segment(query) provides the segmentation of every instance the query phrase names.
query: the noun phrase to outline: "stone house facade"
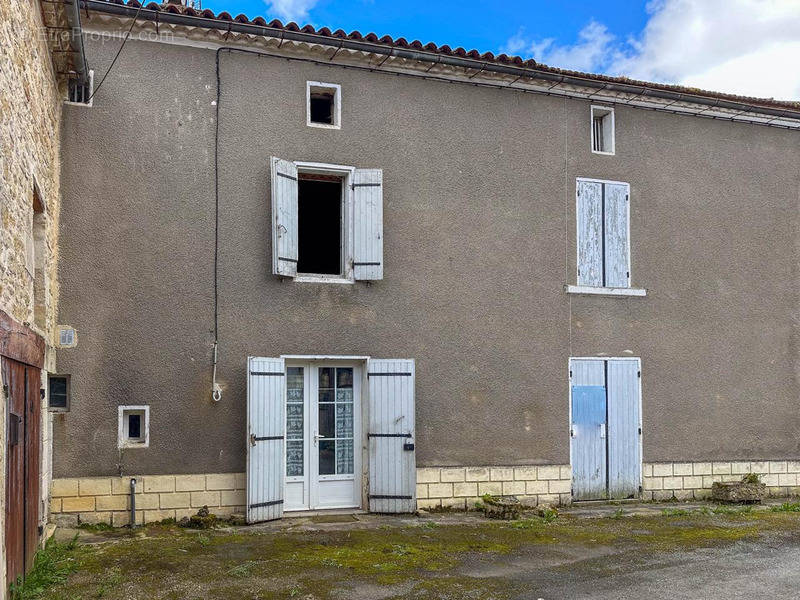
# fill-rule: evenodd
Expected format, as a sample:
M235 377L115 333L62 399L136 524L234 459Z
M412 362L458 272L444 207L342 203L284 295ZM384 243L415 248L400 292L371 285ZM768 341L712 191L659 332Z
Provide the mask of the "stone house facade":
M176 6L147 7L89 0L87 56L94 65L109 64L136 12L133 34L93 108L65 110L65 142L93 149L64 159L60 321L74 325L81 342L58 353L59 368L72 376L71 410L56 424L53 512L58 523L129 521L131 478L135 479L136 522L186 516L205 503L218 513L247 512L251 521L280 517L283 511L349 507L383 512L444 507L469 508L485 493L518 496L530 503L564 503L587 498L701 498L715 482L760 472L774 495L798 492L796 311L800 290L795 280L800 106L561 71L534 63L400 40L296 27ZM332 210L323 216L313 211L313 198ZM769 398L769 411L752 398Z
M338 509L402 512L422 508L469 508L485 494L514 495L531 504L610 498L705 498L713 483L759 472L774 495L798 493L800 470L796 326L800 105L568 72L509 57L238 17L180 6L85 0L80 4L86 62L107 75L96 99L90 81L78 97L57 76L80 66L56 66L46 39L25 49L3 43L2 128L18 142L2 147L3 274L0 310L42 342L41 381L51 374L66 386L58 409L42 423L41 497L57 524L142 522L187 516L206 504L217 514L246 513L250 522L278 518L285 512ZM62 17L30 5L30 12L2 10L4 43ZM52 486L47 447L52 438Z

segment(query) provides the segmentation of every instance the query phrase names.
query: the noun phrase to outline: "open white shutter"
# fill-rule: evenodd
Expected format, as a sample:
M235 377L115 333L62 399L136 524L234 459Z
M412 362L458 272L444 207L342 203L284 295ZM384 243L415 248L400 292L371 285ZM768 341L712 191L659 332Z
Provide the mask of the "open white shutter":
M381 280L383 276L383 194L382 169L355 169L352 182L354 199L354 256L353 260L354 278L358 280Z
M414 396L415 366L413 360L370 359L368 363L369 398L369 511L380 513L407 513L416 511L416 466L414 445L415 441L415 417Z
M598 287L603 286L602 214L603 206L602 184L598 182L584 181L577 181L577 212L578 274L577 280L579 285L594 286Z
M298 253L298 173L296 165L290 161L271 157L271 183L273 242L273 273L281 276L295 277L297 273Z
M629 220L629 193L627 184L610 184L605 184L604 196L605 200L605 283L606 287L617 287L626 288L630 286L629 244L628 226Z
M247 411L247 523L278 519L283 516L285 455L285 368L283 359L250 357L248 361Z

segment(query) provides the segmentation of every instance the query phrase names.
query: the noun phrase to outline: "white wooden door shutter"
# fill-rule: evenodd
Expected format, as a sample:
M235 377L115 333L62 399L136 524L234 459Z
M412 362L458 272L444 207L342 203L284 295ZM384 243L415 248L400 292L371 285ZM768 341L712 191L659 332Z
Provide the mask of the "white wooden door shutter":
M603 246L602 242L603 230L602 218L603 208L603 201L602 184L598 182L577 181L577 222L578 250L577 279L579 285L596 286L603 286Z
M610 184L605 184L604 196L605 207L605 287L630 287L629 240L629 190L626 184Z
M296 165L290 161L271 157L271 182L273 241L273 273L281 276L295 277L297 273L298 253L298 173Z
M381 280L383 276L383 194L382 169L355 169L352 182L354 199L354 256L353 260L354 278L358 280Z
M369 511L380 513L407 513L416 511L415 410L414 401L415 366L413 360L369 359L368 364L369 402Z
M285 455L285 368L283 359L251 357L248 359L247 412L247 519L249 523L278 519L283 516Z

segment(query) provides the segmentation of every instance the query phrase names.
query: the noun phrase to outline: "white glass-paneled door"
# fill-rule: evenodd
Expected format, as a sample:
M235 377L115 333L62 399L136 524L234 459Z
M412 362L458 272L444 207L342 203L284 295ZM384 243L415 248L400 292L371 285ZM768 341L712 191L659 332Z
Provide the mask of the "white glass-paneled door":
M286 448L285 511L361 507L361 366L352 364L286 362Z

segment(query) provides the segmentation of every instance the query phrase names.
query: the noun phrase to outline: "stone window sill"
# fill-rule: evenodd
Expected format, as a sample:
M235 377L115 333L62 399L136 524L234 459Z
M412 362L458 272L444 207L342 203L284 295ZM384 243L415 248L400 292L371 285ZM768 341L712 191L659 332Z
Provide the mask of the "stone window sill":
M640 288L623 288L601 287L578 285L567 285L565 288L566 293L580 295L620 296L633 296L642 297L646 296L646 289Z

